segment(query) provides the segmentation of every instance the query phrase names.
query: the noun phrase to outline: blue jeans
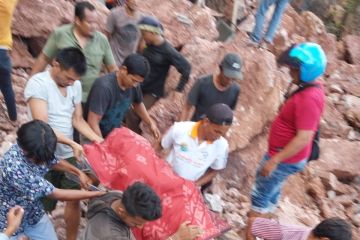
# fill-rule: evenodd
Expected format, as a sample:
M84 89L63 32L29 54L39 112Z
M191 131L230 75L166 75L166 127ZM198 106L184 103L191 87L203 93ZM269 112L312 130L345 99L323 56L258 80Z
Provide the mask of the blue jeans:
M255 22L256 20L255 26L251 35L251 38L254 42L259 43L262 41L263 37L263 26L266 13L271 5L276 4L275 9L272 18L270 22L264 39L268 42L272 42L274 36L281 19L281 17L289 1L290 0L261 0L255 17Z
M32 240L58 240L54 227L46 213L44 215L36 225L30 226L24 228L24 232L15 236L10 238L10 240L17 240L20 236L24 235L31 239Z
M15 121L16 121L17 117L16 104L15 99L15 95L12 87L11 78L11 60L8 54L8 50L2 49L0 49L0 89L4 97L5 103L7 107L8 113L10 120Z
M256 172L256 179L251 193L252 209L253 210L260 213L266 213L275 211L279 200L282 186L285 181L289 176L298 172L304 169L307 163L307 158L297 163L293 164L282 163L278 164L277 168L272 172L270 176L262 177L260 173L264 164L271 158L266 154L260 164Z

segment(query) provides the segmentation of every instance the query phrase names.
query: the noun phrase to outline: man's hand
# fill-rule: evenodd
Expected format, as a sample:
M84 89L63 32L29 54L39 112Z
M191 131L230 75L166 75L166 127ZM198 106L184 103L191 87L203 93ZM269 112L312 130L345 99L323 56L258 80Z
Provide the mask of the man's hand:
M190 221L185 221L187 222L182 223L175 234L171 237L171 239L176 240L192 240L200 236L203 232L203 231L201 228L201 227L194 225L189 225L190 223Z
M264 177L266 177L270 176L273 171L277 168L277 165L278 163L274 157L272 158L265 163L262 169L260 174Z
M91 186L92 182L92 180L84 173L85 172L79 171L79 175L78 175L80 183L80 186L85 189L88 190L90 184Z
M159 140L161 135L161 134L158 128L157 127L156 123L152 120L151 121L149 126L151 131L155 138L155 139Z
M73 151L74 156L79 163L81 160L81 156L82 156L84 151L82 146L79 144L75 142L74 141L71 145L71 147Z
M24 210L23 208L19 206L14 206L16 207L11 208L8 213L7 216L7 220L8 224L5 234L9 237L13 235L19 227L21 223L24 214Z
M105 140L101 137L97 136L94 140L94 142L99 143L101 143Z

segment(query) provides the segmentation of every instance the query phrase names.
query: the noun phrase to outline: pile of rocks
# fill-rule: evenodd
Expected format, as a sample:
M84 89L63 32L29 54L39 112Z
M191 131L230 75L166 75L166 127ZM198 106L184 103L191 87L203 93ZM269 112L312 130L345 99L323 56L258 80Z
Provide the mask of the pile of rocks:
M183 45L182 52L192 65L191 78L182 98L175 99L171 92L175 87L179 77L175 69L171 69L168 79L166 89L168 96L160 100L151 108L150 113L163 132L177 119L185 101L187 92L199 76L216 72L222 57L228 52L238 52L244 61L244 80L240 82L241 94L235 113L235 122L228 134L231 152L227 168L214 182L211 192L221 197L222 214L232 225L235 231L242 231L247 220L246 214L250 206L249 195L257 164L266 150L268 128L283 100L284 92L290 81L290 77L286 69L278 67L275 60L278 54L293 43L301 41L313 41L323 45L329 60L329 65L323 80L327 95L326 99L327 105L321 125L321 159L309 165L304 173L291 177L284 187L283 196L278 213L280 220L308 225L314 225L323 218L335 215L348 219L354 226L355 239L360 239L359 221L360 215L359 195L360 191L360 164L356 157L360 155L360 64L359 55L360 37L351 35L347 36L342 41L337 41L335 36L326 32L324 25L318 17L309 12L298 13L290 7L284 14L282 25L274 41L275 45L268 50L251 48L246 45L247 37L245 30L251 29L254 20L249 18L242 24L233 42L223 43L212 41L217 35L211 10L192 6L187 0L166 1L150 0L141 5L142 11L155 15L164 23L166 38L175 45ZM19 114L19 121L15 125L9 122L4 111L0 111L0 156L16 140L15 133L18 125L28 120L23 92L28 76L26 72L34 61L33 57L39 52L51 31L60 24L71 21L73 17L73 6L71 1L59 0L60 1L20 0L14 19L14 35L15 45L12 55L14 64L13 81L16 94ZM59 234L63 236L62 212L61 207L54 217ZM103 26L108 10L93 0L99 10L99 25ZM151 135L144 126L144 135L151 140ZM0 108L5 109L1 95Z

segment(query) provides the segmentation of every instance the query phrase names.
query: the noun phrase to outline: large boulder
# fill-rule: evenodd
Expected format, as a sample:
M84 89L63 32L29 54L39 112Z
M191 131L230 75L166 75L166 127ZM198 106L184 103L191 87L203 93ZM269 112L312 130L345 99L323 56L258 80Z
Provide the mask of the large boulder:
M346 51L347 55L347 59L349 63L354 64L360 65L360 36L352 35L346 35L343 40L345 43Z
M312 166L317 169L320 169L325 172L331 172L340 169L343 171L346 171L355 175L360 175L360 163L357 156L359 156L360 152L360 142L356 141L354 142L341 139L321 139L320 143L321 155L320 160L313 162Z
M56 27L62 24L71 22L73 20L74 12L74 8L72 3L68 1L62 0L50 0L46 1L38 0L20 0L15 10L14 14L12 32L13 30L13 34L24 37L42 37L46 38L54 29Z

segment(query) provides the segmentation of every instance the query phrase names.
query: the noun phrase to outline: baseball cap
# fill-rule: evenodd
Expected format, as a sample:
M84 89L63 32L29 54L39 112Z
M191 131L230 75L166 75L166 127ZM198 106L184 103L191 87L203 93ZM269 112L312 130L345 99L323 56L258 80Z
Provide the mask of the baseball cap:
M235 78L241 80L243 79L242 68L242 62L240 58L237 54L233 53L228 53L230 54L226 54L222 61L220 65L222 69L225 76L231 78Z
M163 26L157 18L150 16L145 16L139 21L138 26L139 29L142 30L159 34L163 34L164 30Z
M123 64L121 65L126 67L129 74L142 76L143 77L145 78L149 73L150 71L150 66L148 60L143 56L139 54L135 53L128 55L124 60Z
M210 121L211 122L218 125L231 125L233 120L233 112L228 105L227 105L223 103L213 104L208 110L207 109L206 116Z

